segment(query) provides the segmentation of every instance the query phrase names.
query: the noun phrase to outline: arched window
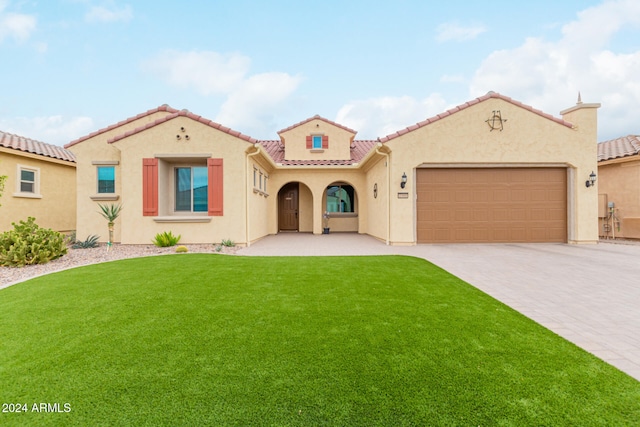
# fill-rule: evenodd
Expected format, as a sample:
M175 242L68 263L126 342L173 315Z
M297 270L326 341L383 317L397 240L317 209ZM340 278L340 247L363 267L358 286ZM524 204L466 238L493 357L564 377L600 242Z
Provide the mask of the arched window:
M346 185L338 184L327 187L326 196L326 212L344 212L353 213L355 205L354 190L351 185Z

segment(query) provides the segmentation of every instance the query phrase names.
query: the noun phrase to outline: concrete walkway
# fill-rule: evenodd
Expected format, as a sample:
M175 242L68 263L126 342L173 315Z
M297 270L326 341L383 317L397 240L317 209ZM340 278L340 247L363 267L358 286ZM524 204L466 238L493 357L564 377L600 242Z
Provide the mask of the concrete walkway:
M388 246L369 236L353 234L334 234L317 236L301 233L282 233L264 239L238 251L238 255L273 256L279 255L302 256L327 255L373 255L400 254L424 258L448 271L635 378L640 380L640 245L605 243L593 245L539 244L450 244L406 246Z

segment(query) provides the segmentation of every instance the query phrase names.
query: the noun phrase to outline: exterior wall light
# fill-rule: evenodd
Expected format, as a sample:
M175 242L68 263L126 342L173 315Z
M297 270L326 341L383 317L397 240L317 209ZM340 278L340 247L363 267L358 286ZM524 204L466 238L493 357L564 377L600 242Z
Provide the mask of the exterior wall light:
M585 183L586 187L588 188L595 185L596 177L595 171L594 173L593 170L589 176L589 178Z
M401 183L400 185L402 189L404 189L407 182L407 176L404 172L401 178Z

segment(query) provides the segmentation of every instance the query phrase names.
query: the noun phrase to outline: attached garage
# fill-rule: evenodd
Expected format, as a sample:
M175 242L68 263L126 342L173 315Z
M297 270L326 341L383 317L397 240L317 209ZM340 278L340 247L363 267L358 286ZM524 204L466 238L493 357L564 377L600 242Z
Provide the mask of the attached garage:
M420 168L416 170L417 204L417 243L499 243L544 242L567 242L567 169L562 167L505 168Z

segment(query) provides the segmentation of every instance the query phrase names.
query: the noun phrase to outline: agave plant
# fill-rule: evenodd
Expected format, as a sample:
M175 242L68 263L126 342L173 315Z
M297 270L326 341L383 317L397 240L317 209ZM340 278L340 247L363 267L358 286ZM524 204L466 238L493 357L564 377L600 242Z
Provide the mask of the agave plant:
M102 212L99 212L108 222L109 237L107 245L107 250L111 249L113 239L113 235L114 223L118 217L122 209L122 205L118 204L114 204L106 205L98 204Z

